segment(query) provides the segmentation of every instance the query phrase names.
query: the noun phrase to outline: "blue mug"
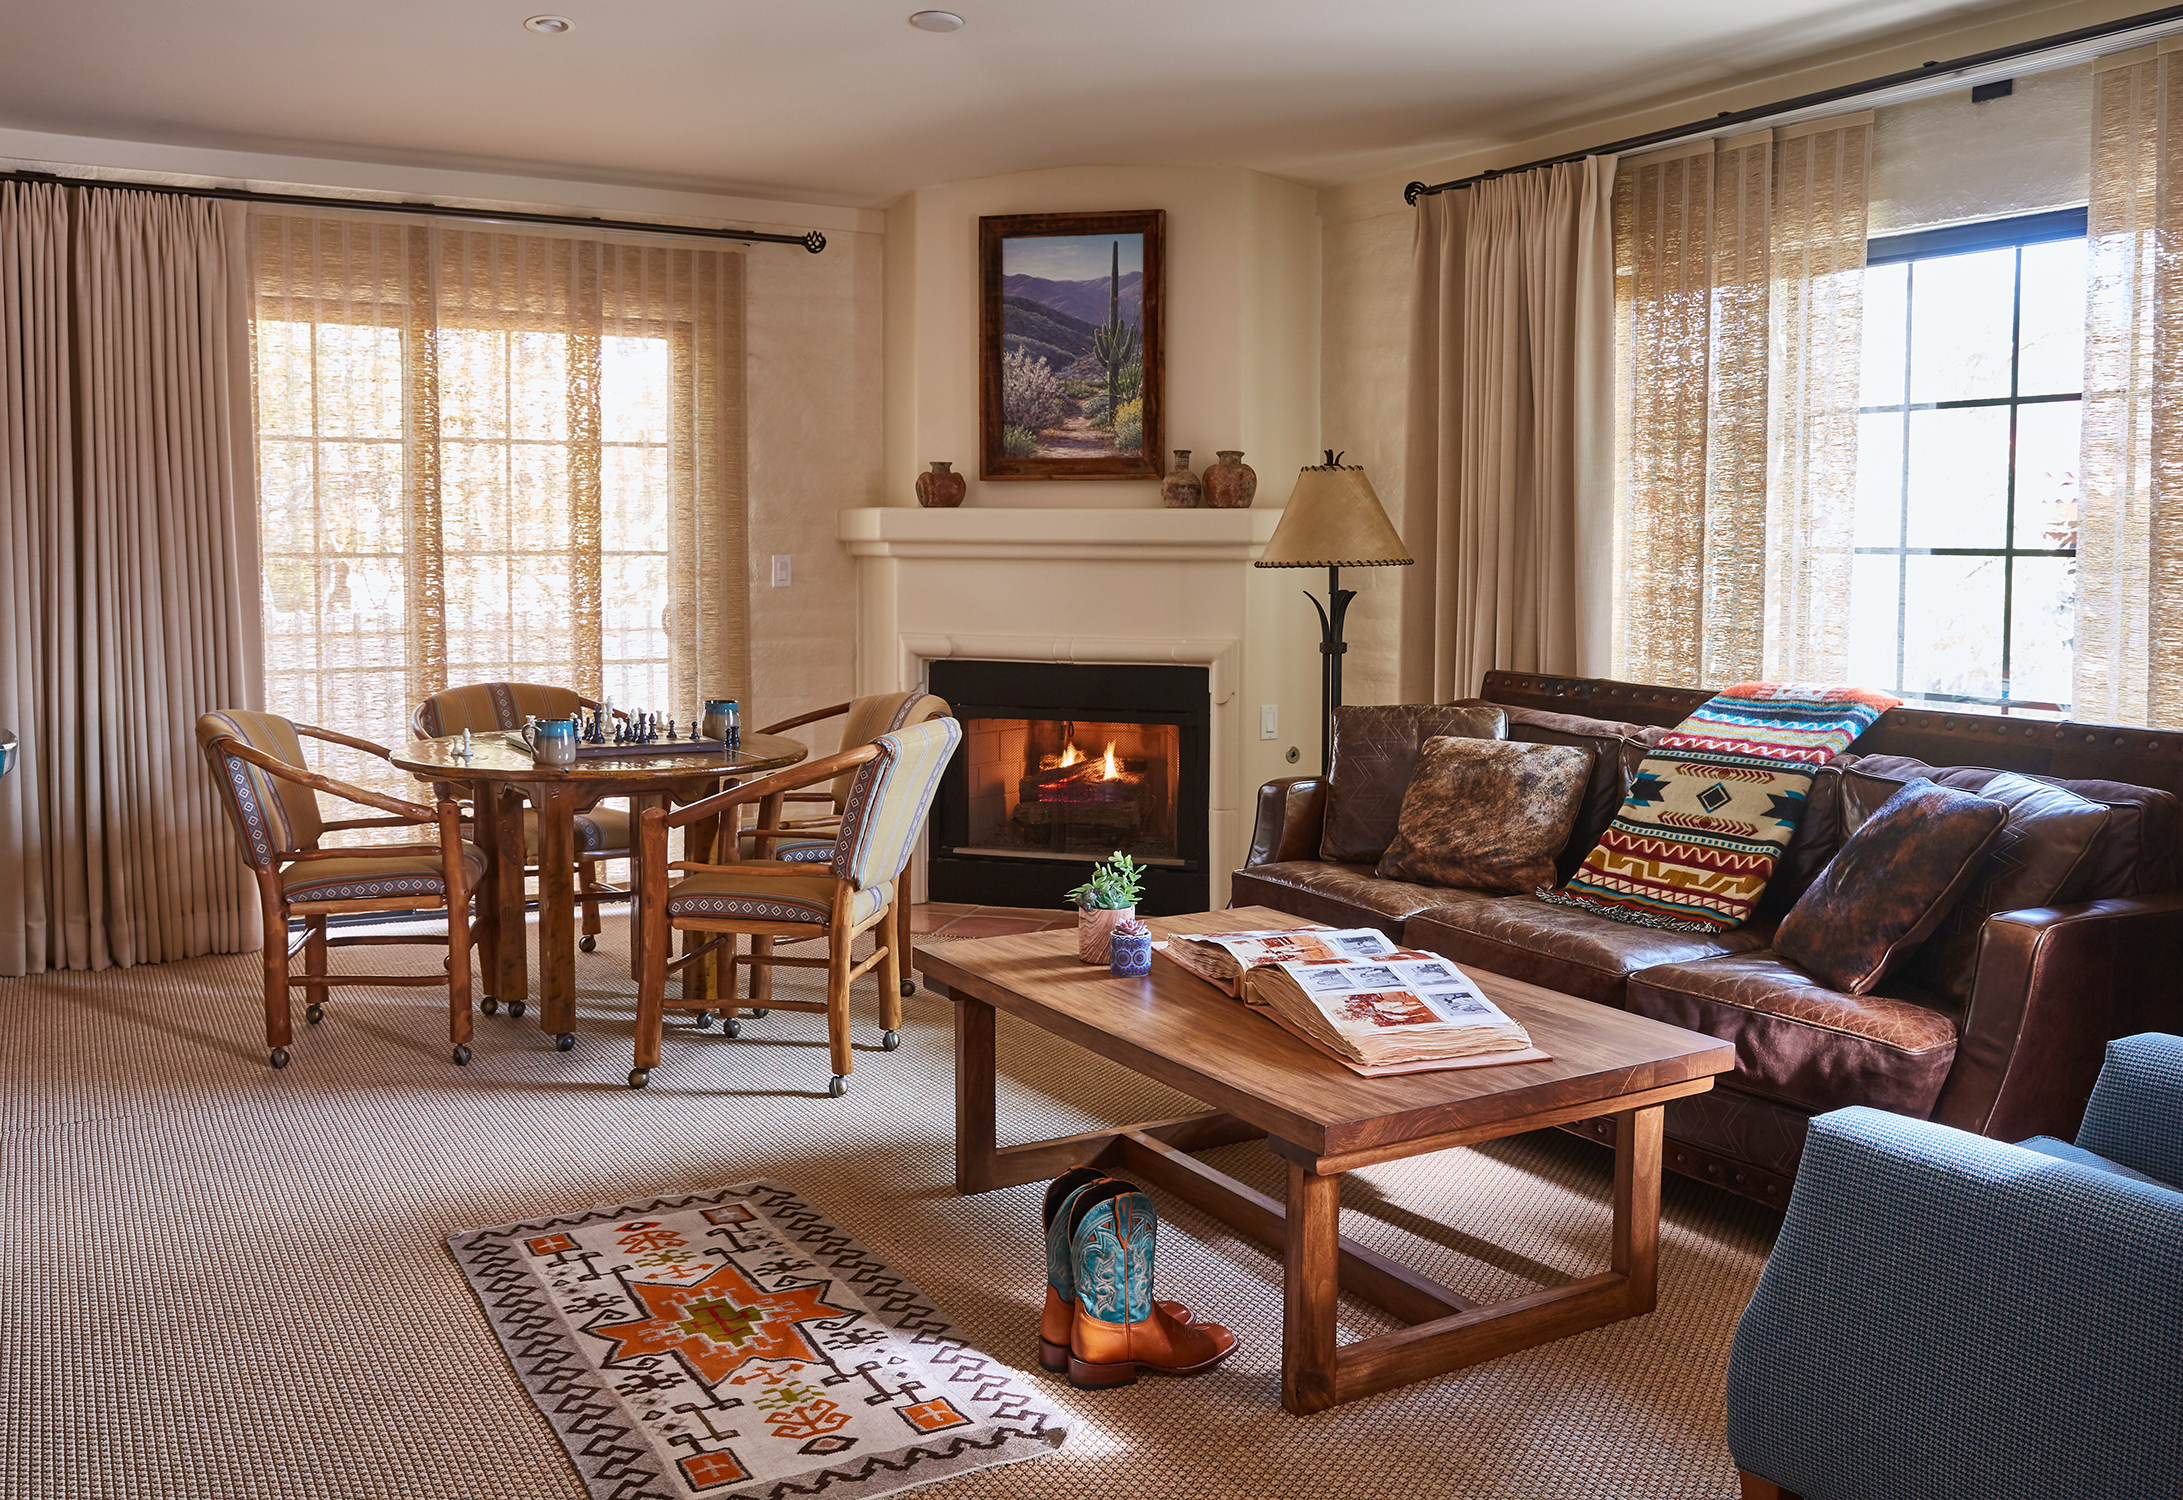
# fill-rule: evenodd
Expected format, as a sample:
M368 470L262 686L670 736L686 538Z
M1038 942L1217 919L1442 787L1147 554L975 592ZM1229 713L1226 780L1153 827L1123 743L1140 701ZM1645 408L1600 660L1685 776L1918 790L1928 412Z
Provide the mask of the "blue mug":
M566 766L575 762L578 739L576 722L573 718L532 720L524 725L520 733L536 764Z
M1115 977L1138 977L1150 973L1153 940L1149 931L1135 931L1117 930L1112 934L1110 942L1110 970Z
M739 740L739 707L736 699L707 699L704 704L704 713L701 727L704 738L732 745Z

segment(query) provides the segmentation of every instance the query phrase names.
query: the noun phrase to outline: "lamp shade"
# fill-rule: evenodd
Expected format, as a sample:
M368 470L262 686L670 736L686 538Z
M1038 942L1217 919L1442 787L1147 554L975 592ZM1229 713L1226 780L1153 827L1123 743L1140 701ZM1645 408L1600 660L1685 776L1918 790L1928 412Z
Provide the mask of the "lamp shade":
M1341 567L1409 564L1413 561L1385 512L1361 466L1328 465L1304 467L1274 533L1255 567Z

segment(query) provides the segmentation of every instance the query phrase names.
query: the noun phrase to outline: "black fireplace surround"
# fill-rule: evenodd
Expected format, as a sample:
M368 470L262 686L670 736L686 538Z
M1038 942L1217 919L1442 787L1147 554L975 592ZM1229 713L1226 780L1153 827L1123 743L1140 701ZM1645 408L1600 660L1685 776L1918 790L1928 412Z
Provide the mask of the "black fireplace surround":
M1026 907L1067 907L1067 891L1084 880L1094 863L1119 849L1148 866L1140 912L1156 915L1203 911L1209 902L1208 847L1210 695L1204 667L1072 664L946 659L931 663L930 691L950 704L965 733L936 796L929 827L929 895L933 901Z

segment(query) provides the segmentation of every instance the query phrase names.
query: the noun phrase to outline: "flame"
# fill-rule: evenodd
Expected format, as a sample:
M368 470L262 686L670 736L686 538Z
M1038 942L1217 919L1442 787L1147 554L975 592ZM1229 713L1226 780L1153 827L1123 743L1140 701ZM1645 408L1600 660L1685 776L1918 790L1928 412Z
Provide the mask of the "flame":
M1104 757L1104 764L1101 776L1101 780L1110 781L1118 779L1119 774L1115 754L1114 742L1110 740L1106 746Z
M1085 758L1072 739L1067 745L1057 765L1064 768L1079 763Z

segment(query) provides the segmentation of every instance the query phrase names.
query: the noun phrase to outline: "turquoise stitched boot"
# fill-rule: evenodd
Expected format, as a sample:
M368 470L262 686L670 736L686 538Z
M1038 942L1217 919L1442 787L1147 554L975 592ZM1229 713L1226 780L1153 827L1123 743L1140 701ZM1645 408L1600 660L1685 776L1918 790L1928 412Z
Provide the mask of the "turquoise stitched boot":
M1141 1372L1182 1376L1200 1374L1218 1365L1237 1346L1234 1334L1218 1324L1178 1323L1151 1297L1158 1221L1151 1197L1120 1183L1100 1183L1077 1193L1064 1218L1071 1226L1071 1256L1077 1304L1067 1368L1070 1383L1089 1390L1133 1383Z
M1066 1370L1076 1305L1070 1236L1070 1210L1086 1189L1109 1179L1095 1166L1076 1166L1047 1187L1042 1212L1046 1235L1048 1285L1039 1328L1039 1362L1044 1369L1059 1374ZM1164 1302L1159 1305L1179 1324L1192 1322L1191 1310L1179 1303ZM1124 1189L1135 1191L1134 1184L1120 1184Z

